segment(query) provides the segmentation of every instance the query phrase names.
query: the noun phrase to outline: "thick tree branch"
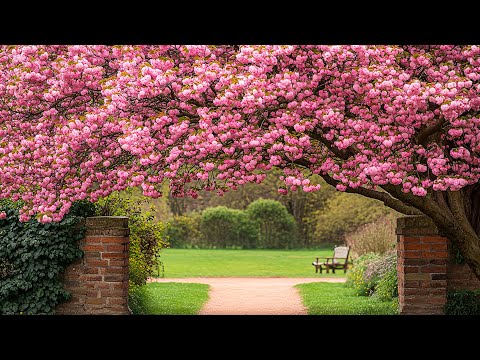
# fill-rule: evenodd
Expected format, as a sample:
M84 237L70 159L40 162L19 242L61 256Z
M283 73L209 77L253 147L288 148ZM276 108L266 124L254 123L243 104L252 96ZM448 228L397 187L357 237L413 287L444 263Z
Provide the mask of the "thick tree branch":
M467 196L469 196L469 206L467 203L467 209L470 205L470 210L467 215L472 226L477 234L480 234L480 183L467 187L472 189Z
M410 206L406 204L400 200L393 197L387 192L382 192L364 188L361 187L355 188L346 187L348 188L344 192L359 194L364 196L382 201L385 205L397 211L406 215L422 215L423 213L419 210L414 207ZM335 186L340 183L327 174L319 174L329 185ZM294 160L297 164L308 168L311 164L304 159Z
M445 119L442 118L435 124L429 127L423 128L421 129L415 137L415 142L420 145L425 145L429 137L434 134L440 131L445 123Z
M456 222L467 232L473 236L477 236L477 235L471 224L468 219L465 210L465 205L462 190L454 191L447 190L447 197L450 208L455 217Z
M415 196L411 193L404 193L400 187L390 184L380 186L393 196L399 199L405 203L420 210L421 212L430 217L444 234L446 236L451 233L451 229L458 228L458 226L453 217L450 209L436 199L436 196L432 195L431 193L424 197Z
M445 228L450 228L456 225L449 208L441 205L431 193L424 197L415 196L411 193L404 193L401 187L390 184L380 186L393 196L399 199L405 203L419 210L426 215L431 217L436 224L445 224Z
M387 192L382 192L364 188L360 187L354 188L347 187L345 192L359 194L364 196L382 201L385 205L397 211L406 215L424 215L421 211L413 207L406 204L400 200L393 197ZM339 183L328 175L320 175L326 182L333 186Z
M416 196L411 193L404 193L401 187L391 184L387 184L385 185L381 185L380 187L394 197L401 200L403 202L418 209L423 212L425 208L425 203L428 197L422 197Z
M339 149L330 141L326 139L320 134L313 132L307 132L307 135L325 145L332 153L338 157L343 160L347 160L350 157L355 155L355 151L350 147L349 147L345 149Z
M453 214L452 214L447 202L445 195L445 193L441 191L434 191L433 190L432 195L434 199L440 207L441 207L453 217Z
M355 150L351 146L345 149L340 149L335 146L333 142L328 140L321 134L311 131L305 132L309 137L319 142L327 147L334 155L343 160L346 160L355 155ZM286 126L287 130L292 133L296 133L295 129L290 126Z

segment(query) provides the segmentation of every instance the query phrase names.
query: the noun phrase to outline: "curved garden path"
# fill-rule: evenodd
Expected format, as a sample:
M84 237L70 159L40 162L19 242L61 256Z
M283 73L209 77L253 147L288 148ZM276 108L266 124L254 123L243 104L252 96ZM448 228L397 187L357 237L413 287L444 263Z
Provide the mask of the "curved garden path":
M210 285L209 298L199 314L202 315L306 315L307 313L297 289L293 286L301 283L318 282L345 282L345 278L229 278L205 278L161 278L149 279L153 282L171 282L200 283Z

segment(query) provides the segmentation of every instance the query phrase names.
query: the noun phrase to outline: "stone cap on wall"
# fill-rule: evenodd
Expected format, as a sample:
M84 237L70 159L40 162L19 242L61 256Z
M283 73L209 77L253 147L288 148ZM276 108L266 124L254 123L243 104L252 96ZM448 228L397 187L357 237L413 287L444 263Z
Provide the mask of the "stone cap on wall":
M122 216L96 216L94 217L88 217L85 219L85 223L87 230L86 236L129 236L128 217Z
M437 235L439 234L438 230L436 226L433 222L431 218L425 215L411 215L407 216L404 216L397 219L396 235L415 235L419 236L432 235Z

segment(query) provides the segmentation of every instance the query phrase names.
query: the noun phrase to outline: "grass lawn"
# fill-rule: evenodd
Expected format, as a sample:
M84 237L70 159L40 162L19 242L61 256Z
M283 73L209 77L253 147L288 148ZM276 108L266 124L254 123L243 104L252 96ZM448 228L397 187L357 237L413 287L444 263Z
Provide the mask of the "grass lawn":
M161 253L161 259L164 265L164 277L169 278L196 277L333 277L345 277L343 270L337 270L335 274L316 274L314 267L310 264L318 257L332 256L333 248L316 250L253 250L205 249L164 249Z
M135 315L147 314L156 315L196 315L200 310L208 298L209 285L192 283L150 283L137 288L129 293L129 306Z
M296 285L299 290L309 315L389 315L398 314L396 300L393 302L383 302L370 297L360 296L356 296L353 289L348 288L342 283L309 283Z

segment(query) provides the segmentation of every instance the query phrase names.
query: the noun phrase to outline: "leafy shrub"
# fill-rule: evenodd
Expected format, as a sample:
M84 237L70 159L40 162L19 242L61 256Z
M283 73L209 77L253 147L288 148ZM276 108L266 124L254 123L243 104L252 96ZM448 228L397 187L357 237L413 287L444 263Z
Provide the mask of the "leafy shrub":
M368 263L365 270L364 275L365 279L368 280L376 278L381 278L390 270L392 266L396 266L396 254L393 250L389 252L382 255L378 254L378 258L372 258Z
M128 305L134 315L148 315L149 313L147 308L148 303L155 303L155 299L153 299L150 293L144 291L147 286L139 286L131 284L129 288L128 301Z
M205 209L202 213L200 229L206 246L217 248L228 248L232 247L243 248L251 248L255 246L256 235L254 225L245 212L237 209L233 209L223 206L209 208Z
M277 201L269 199L258 199L248 205L246 211L249 217L254 224L257 234L257 239L256 248L294 248L296 244L296 223L294 217L289 213L284 205Z
M398 288L397 265L397 256L395 251L391 251L386 253L379 259L370 263L367 267L365 274L367 278L370 276L376 279L374 291L373 295L382 301L390 301L397 297L398 297Z
M360 296L373 296L383 301L390 301L398 297L397 278L397 269L396 271L397 257L395 251L391 251L381 255L374 253L366 253L355 260L352 268L347 275L347 286L355 289L356 294Z
M82 216L89 215L91 210L91 204L87 202L80 202L73 205L69 213L64 217L62 221L43 224L34 219L24 223L18 220L18 204L2 201L0 205L0 212L5 211L7 215L6 219L0 220L0 314L52 314L56 306L69 299L70 295L64 288L59 276L67 266L83 255L76 242L85 236L85 228L81 223Z
M366 278L365 273L370 263L380 258L379 254L373 253L367 253L354 260L352 269L347 272L347 277L346 286L354 289L356 294L360 296L367 296L372 295L375 287L375 278L372 276Z
M170 220L166 231L166 235L169 239L170 247L175 248L181 248L202 247L202 234L200 230L201 214L200 212L190 212L183 215L176 215Z
M396 220L398 216L397 214L388 214L390 215L383 216L370 223L361 226L354 231L346 234L345 239L347 245L351 247L351 253L355 256L359 256L371 252L382 254L387 252L395 247L397 239L395 232L396 228Z
M388 301L392 300L398 296L398 279L396 266L390 269L384 276L379 279L375 287L374 294L375 297L382 301Z
M444 308L445 314L450 315L480 315L480 290L473 291L471 290L460 290L458 291L451 291L447 293L447 301Z
M128 190L120 193L116 192L103 199L100 199L96 204L96 214L99 216L129 216L130 237L129 260L129 280L131 285L145 285L148 278L158 274L160 264L159 263L160 250L168 245L164 232L165 228L164 224L155 220L155 215L153 211L143 211L142 206L146 200L140 197L132 198L132 190Z
M129 280L136 285L142 285L146 284L147 279L155 275L159 275L160 257L160 250L168 244L164 240L164 225L159 222L155 223L153 215L149 213L145 213L137 216L129 216L130 238L129 258L130 272L130 276Z

